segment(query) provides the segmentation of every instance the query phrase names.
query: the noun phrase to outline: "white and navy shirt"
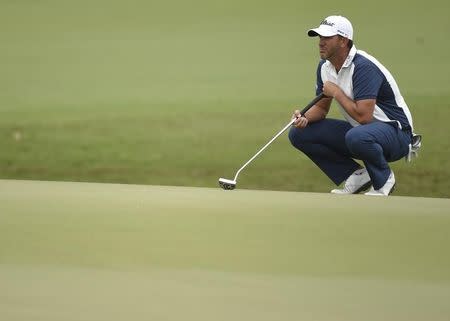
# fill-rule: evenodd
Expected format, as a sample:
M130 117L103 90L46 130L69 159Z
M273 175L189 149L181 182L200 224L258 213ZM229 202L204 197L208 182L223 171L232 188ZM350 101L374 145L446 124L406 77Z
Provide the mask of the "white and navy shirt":
M338 85L348 97L356 101L366 99L376 99L375 107L373 115L374 119L385 122L394 122L402 129L413 131L413 126L412 117L409 109L400 92L398 85L389 71L375 58L363 51L357 50L354 45L351 49L347 58L339 72L337 73L335 68L328 60L321 60L317 70L317 80L316 95L322 93L323 85L326 81L330 81ZM349 115L342 106L338 105L345 119L353 126L361 125Z

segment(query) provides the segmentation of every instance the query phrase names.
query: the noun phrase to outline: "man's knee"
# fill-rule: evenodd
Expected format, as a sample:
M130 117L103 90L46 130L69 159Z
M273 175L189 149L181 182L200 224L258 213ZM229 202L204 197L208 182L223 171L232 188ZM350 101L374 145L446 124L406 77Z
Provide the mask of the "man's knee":
M365 145L371 142L371 136L365 131L361 129L363 128L359 126L353 128L347 132L345 136L345 140L347 147L352 153L356 153L362 149Z
M302 144L301 134L301 130L295 127L291 127L288 134L289 139L292 145L297 148L300 149Z

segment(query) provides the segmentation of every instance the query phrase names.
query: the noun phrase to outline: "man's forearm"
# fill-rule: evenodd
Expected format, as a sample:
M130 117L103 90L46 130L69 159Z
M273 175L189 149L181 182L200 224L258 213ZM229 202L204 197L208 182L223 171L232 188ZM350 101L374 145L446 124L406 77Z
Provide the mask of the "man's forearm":
M334 97L339 104L344 108L349 115L359 123L363 124L371 122L373 119L374 100L369 100L357 102L350 98L339 88L339 89L335 91Z
M339 88L339 89L335 91L334 99L342 106L351 117L356 119L357 117L357 106L355 101L351 99Z
M309 124L310 123L316 122L322 120L326 117L327 113L324 109L316 105L315 105L304 115L308 120Z

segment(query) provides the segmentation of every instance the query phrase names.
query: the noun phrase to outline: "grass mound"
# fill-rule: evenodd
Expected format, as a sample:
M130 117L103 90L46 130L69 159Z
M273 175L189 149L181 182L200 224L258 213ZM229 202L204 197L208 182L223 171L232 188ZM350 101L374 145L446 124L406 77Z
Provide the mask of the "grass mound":
M450 260L448 256L450 219L448 212L450 200L406 197L371 198L360 195L342 196L324 194L244 190L226 191L219 189L158 186L22 181L0 180L0 319L11 320L37 319L54 320L94 319L101 320L145 319L158 320L410 320L447 320L450 315Z

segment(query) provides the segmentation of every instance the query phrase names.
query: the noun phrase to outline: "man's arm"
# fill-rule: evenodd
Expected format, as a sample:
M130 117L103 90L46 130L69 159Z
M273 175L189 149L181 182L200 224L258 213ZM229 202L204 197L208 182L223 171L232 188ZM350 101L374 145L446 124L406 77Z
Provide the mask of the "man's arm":
M294 124L295 127L302 128L306 127L308 123L316 122L325 118L329 111L332 99L327 97L324 97L305 113L305 115L301 115L299 110L294 111L293 119L295 119Z
M324 85L323 90L324 94L335 99L346 111L351 117L361 124L366 124L372 122L373 118L373 114L375 106L376 100L374 99L364 99L355 101L351 99L335 84L331 82L327 81Z

